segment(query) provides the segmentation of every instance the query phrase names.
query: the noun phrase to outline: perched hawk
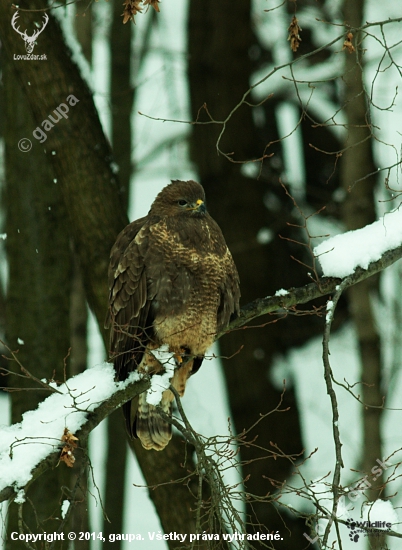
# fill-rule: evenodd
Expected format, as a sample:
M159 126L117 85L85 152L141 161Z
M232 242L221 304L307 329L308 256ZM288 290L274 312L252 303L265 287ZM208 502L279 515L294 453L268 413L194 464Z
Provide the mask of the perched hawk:
M110 349L118 379L123 380L135 369L153 375L164 372L164 367L156 351L163 347L174 355L175 369L171 384L183 396L188 377L199 369L207 350L214 341L216 333L227 325L232 314L237 313L239 306L239 277L230 252L219 227L206 210L204 188L194 181L174 181L158 194L147 216L132 222L119 235L111 251L109 271L109 310L107 326L111 326ZM130 437L138 437L145 449L163 450L171 438L171 426L158 415L154 405L147 403L147 391L122 407ZM170 415L173 395L169 389L162 393L161 407Z

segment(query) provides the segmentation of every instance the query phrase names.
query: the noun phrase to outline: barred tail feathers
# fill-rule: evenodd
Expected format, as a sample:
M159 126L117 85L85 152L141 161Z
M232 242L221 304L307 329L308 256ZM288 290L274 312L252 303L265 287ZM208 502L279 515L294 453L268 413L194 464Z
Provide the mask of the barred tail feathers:
M140 440L143 447L148 450L153 449L159 451L163 450L169 442L172 436L172 426L158 414L155 406L147 403L146 398L148 393L144 392L139 397L137 412L132 431ZM162 395L160 406L167 415L171 416L171 403L173 399L173 395L171 391L167 389Z
M138 404L124 411L126 418L128 431L131 437L138 437L143 447L148 450L153 449L159 451L163 450L167 445L172 437L172 426L160 416L154 405L147 403L147 392L144 392L138 396ZM184 394L186 383L192 371L193 361L190 360L175 370L171 383L181 397ZM171 404L174 398L173 394L169 389L163 392L160 406L167 415L171 416L172 412ZM134 421L130 420L134 417Z

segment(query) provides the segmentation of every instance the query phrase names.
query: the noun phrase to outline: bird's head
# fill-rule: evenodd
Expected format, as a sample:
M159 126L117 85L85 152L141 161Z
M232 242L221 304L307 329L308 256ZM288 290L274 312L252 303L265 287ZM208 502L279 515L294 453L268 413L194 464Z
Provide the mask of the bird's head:
M151 207L149 214L164 217L169 216L179 216L198 217L202 216L206 213L205 194L203 187L198 183L194 181L182 181L176 180L164 188L157 196Z

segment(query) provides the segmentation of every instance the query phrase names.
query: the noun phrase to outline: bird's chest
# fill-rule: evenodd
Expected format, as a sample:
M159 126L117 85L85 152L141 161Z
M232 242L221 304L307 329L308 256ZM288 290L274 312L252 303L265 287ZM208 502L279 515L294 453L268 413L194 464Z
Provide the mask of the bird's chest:
M167 308L177 314L182 309L197 306L202 303L208 305L216 304L224 273L221 260L204 231L202 236L196 233L190 238L182 233L178 232L167 231L165 226L155 229L155 247L153 252L154 258L148 270L148 279L153 287L150 294L155 296L156 306L163 312Z
M214 254L179 249L176 247L172 252L172 256L165 259L163 272L156 298L160 309L160 313L164 313L165 308L175 314L192 311L216 312L219 299L219 288L221 284L223 274Z
M164 245L160 252L160 261L161 271L158 277L158 283L155 287L155 294L152 307L154 311L155 318L154 327L160 339L174 347L184 345L190 347L194 353L202 353L213 341L216 331L217 317L223 273L219 258L213 250L208 250L207 247L190 243L182 243L178 238L174 238L170 234L170 239L164 241Z

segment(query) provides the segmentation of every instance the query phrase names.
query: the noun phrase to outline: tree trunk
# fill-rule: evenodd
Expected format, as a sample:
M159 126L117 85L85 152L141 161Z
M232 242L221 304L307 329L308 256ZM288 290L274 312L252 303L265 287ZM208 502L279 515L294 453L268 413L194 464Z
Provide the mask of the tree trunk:
M370 113L364 89L362 68L363 62L362 33L354 33L353 43L357 51L351 54L345 52L344 99L345 104L344 108L348 123L348 135L345 145L348 149L342 154L341 171L342 185L347 194L343 207L343 220L347 229L352 230L360 228L376 220L374 197L376 177L367 175L376 171L373 158L370 122ZM380 495L380 489L384 481L384 476L371 474L372 468L377 465L376 459L382 459L381 425L382 410L380 337L375 322L372 298L379 294L379 276L368 279L350 288L348 294L351 314L357 331L362 373L362 399L368 407L362 407L363 421L363 445L361 463L361 468L372 486L365 493L369 500L376 500ZM365 4L364 0L357 0L353 2L344 1L343 11L344 19L348 24L358 27L365 21L363 15ZM369 537L373 548L383 548L386 539L379 537Z
M112 141L114 158L119 168L118 174L122 201L126 210L128 206L130 186L130 180L132 173L132 164L131 160L132 152L131 146L132 142L132 130L131 117L134 98L134 92L131 82L131 71L132 57L131 46L133 25L122 25L122 7L117 1L113 7L113 17L111 31L111 93L112 115Z
M119 232L129 222L123 206L116 177L111 166L111 152L103 133L90 91L80 75L62 38L62 33L56 21L51 15L48 25L38 40L35 53L47 55L47 61L34 61L13 63L12 67L23 92L23 103L29 107L34 116L33 129L41 124L69 95L74 95L80 102L70 106L67 120L63 119L47 132L47 138L43 146L31 138L34 148L46 153L42 158L51 160L56 182L61 190L64 204L68 212L69 226L79 260L88 302L98 322L105 341L107 336L103 326L107 305L107 270L110 250ZM183 469L180 464L184 462L185 450L181 438L175 437L169 445L170 452L177 458L172 462L170 453L157 453L151 461L147 450L141 449L137 450L141 467L146 481L151 484L166 482L166 471L173 480L183 477ZM194 509L187 503L195 499L189 494L186 500L177 501L174 515L168 507L159 507L159 500L154 500L163 525L170 525L172 531L181 532L182 526L187 524L189 533L194 525ZM13 13L7 5L0 3L0 33L5 54L10 61L14 54L25 54L21 37L11 28L10 21ZM46 2L30 0L24 4L24 8L38 9L46 7ZM31 28L38 12L24 12L24 24ZM177 488L175 484L155 489L174 498Z
M70 375L73 376L82 372L87 368L87 357L88 353L87 338L87 334L88 312L82 275L79 268L77 255L74 252L70 237L70 246L73 264L72 269L70 304L70 322L71 340L70 367ZM75 498L77 503L74 515L72 519L71 528L75 533L84 532L90 532L88 506L87 459L82 453L78 453L74 467L75 472L81 472L79 485ZM81 539L78 538L74 543L74 550L84 550L88 549L90 544L89 540Z
M17 87L10 61L6 60L4 67L4 87L7 109L5 127L6 188L5 193L6 212L7 254L9 269L9 279L6 300L6 340L12 350L16 350L18 359L35 377L62 381L70 375L69 367L64 371L63 359L67 356L70 345L69 299L72 267L67 214L60 195L60 187L53 182L54 174L49 164L45 162L41 151L21 152L17 145L20 139L30 133L35 125L21 90ZM72 472L63 464L33 484L26 493L30 501L23 506L23 519L28 529L35 533L57 531L60 524L60 507L62 500L70 498L69 491L62 488L68 487L73 480ZM39 386L32 380L18 377L22 374L17 363L9 361L8 367L18 375L9 377L9 387L23 388L11 394L12 423L20 422L24 411L35 409L40 401L48 395L42 390L27 390ZM8 531L18 531L18 514L17 505L13 503L9 509ZM7 537L7 547L15 549L26 547L22 541L12 541Z
M196 509L197 501L196 497L198 480L193 478L190 482L186 480L174 483L174 481L187 476L189 471L194 471L194 466L191 449L187 448L182 438L174 434L172 440L162 453L152 450L148 452L143 448L138 440L130 441L130 445L135 451L141 470L148 472L147 482L151 487L149 491L149 496L158 511L163 531L167 533L174 532L186 534L196 533ZM200 541L194 545L197 550L206 550L208 547L206 543ZM173 550L178 547L177 542L167 541L169 548ZM164 470L160 471L160 454L164 456ZM202 512L202 521L201 532L209 526L204 523L205 519ZM181 475L178 475L178 468L181 468ZM161 484L156 490L152 487Z
M5 306L6 302L5 289L5 285L0 282L0 333L2 336L2 340L5 340ZM4 139L5 125L5 114L6 110L4 85L0 85L0 140ZM0 345L0 368L7 368L7 361L4 357L6 350L1 342ZM0 213L2 220L0 230L2 234L5 232L4 218L5 210L4 204L0 204ZM0 169L0 187L1 193L3 193L4 185L4 161L3 165ZM5 249L5 244L3 240L0 244L0 256L4 261L6 256ZM0 383L0 389L7 386L8 383L6 378L2 377L3 379ZM0 66L3 66L2 59L3 57L1 49L0 51Z
M301 272L289 258L289 248L277 239L267 246L257 242L257 232L273 223L264 204L264 197L268 189L268 183L245 178L241 173L240 167L217 155L215 145L221 126L193 126L191 141L191 153L206 191L210 213L220 224L239 271L243 303L281 288L294 285ZM249 1L233 3L227 0L220 2L192 0L190 7L188 38L190 91L193 121L204 102L215 121L224 119L248 88L252 68L248 53L255 42L251 30ZM230 333L220 340L221 355L231 357L224 362L231 408L237 433L250 427L261 415L277 407L282 391L274 386L267 375L274 355L287 339L287 345L295 345L287 326L282 324L280 328L276 326ZM273 450L271 442L275 443L286 453L300 453L302 449L298 410L293 389L287 388L282 408L291 407L287 413L268 417L250 434L250 438L258 435L258 447ZM243 476L248 478L244 488L251 494L262 496L276 491L267 478L283 481L290 475L289 462L285 460L260 459L269 453L250 446L241 449L241 459L247 463L243 470ZM254 158L262 148L253 125L251 109L244 105L235 114L228 124L220 146L225 153L233 152L236 159ZM250 502L246 512L267 530L283 532L283 524L275 506L266 502ZM277 548L299 548L304 527L303 523L286 516L285 521L292 533L292 538L277 542ZM286 235L286 219L283 215L279 225ZM205 113L201 110L198 120L207 120ZM236 356L230 356L242 345L243 349ZM250 533L255 528L250 524Z
M71 374L74 375L82 372L87 368L88 348L87 340L88 336L88 309L82 275L80 270L79 261L72 245L74 260L72 284L71 303ZM83 54L90 67L92 63L92 5L84 2L79 2L75 4L76 16L74 20L76 37L81 46ZM89 523L88 504L88 469L80 462L86 458L78 456L76 465L77 469L85 468L81 477L80 487L77 496L79 502L72 527L75 532L91 532ZM76 550L86 550L91 545L89 540L77 538L74 544Z
M92 3L83 1L85 2L75 2L76 16L74 21L75 25L74 25L77 38L81 46L83 55L91 67L92 63L93 24Z
M54 18L50 16L49 22L38 40L35 52L47 55L47 61L13 62L13 68L25 96L25 100L34 116L34 123L30 137L34 148L42 152L44 159L51 163L69 216L70 227L84 280L85 289L88 301L102 327L105 316L107 293L107 270L110 249L118 233L128 221L121 204L117 181L111 165L111 150L104 136L93 101L92 93L82 79L69 51L61 39L62 31ZM24 43L9 23L12 15L10 8L0 4L2 44L9 59L15 54L25 54ZM35 127L42 129L42 124L50 115L55 116L53 111L62 103L69 108L67 120L63 118L47 132L43 145L31 135ZM39 17L35 13L24 12L24 25L34 27L33 22ZM46 2L30 0L25 7L32 9L44 8ZM85 247L87 242L97 245L90 248ZM70 105L66 97L70 97Z
M118 172L121 196L124 207L127 212L129 198L130 180L132 172L131 155L132 136L131 131L131 115L134 94L131 84L130 74L131 58L131 43L133 24L122 25L122 8L119 2L115 2L113 6L113 15L111 31L111 94L112 116L112 141L114 158L119 168ZM127 453L126 434L121 411L117 411L108 418L108 445L106 467L105 502L105 508L109 521L104 521L104 530L106 538L112 533L123 533L123 512L126 472L126 461ZM122 547L121 541L115 541L112 546L118 550Z

